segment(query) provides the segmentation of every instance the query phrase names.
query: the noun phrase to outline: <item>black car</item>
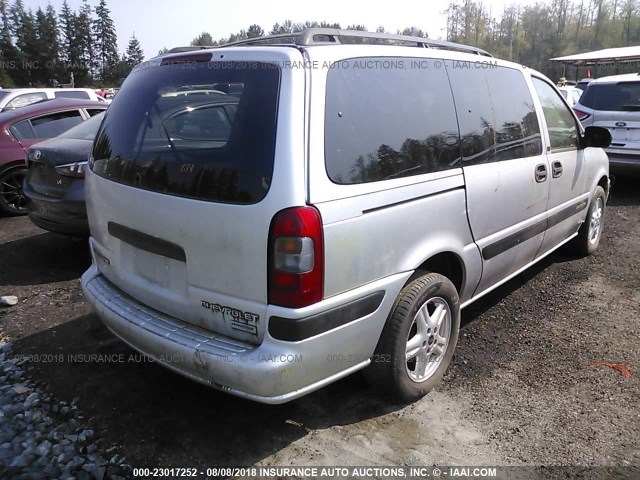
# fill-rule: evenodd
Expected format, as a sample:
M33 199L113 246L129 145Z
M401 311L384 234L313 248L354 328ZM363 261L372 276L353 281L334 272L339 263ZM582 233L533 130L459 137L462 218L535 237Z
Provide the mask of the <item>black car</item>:
M88 120L56 137L33 145L27 153L28 171L24 184L24 193L27 198L27 207L30 220L39 227L54 232L76 236L84 236L89 234L84 192L84 176L93 141L105 113L99 113Z

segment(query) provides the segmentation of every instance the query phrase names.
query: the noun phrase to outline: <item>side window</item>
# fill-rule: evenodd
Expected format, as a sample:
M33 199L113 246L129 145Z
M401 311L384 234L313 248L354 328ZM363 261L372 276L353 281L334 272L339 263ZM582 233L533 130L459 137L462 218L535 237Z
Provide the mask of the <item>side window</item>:
M31 120L36 136L36 138L51 138L57 136L72 127L81 123L83 120L79 111L74 109L73 111L59 112L34 119Z
M43 100L47 99L46 93L42 92L34 92L17 96L6 105L5 109L13 109L18 108Z
M340 68L333 68L328 72L325 111L325 159L328 176L334 182L340 184L356 184L417 175L459 167L459 137L452 95L445 68L435 68L431 59L420 59L420 68L411 69L411 58L381 58L351 59L340 62Z
M582 92L581 90L575 89L576 90L572 90L571 94L572 94L574 104L579 102L580 98L581 98Z
M64 98L85 99L89 99L89 96L87 92L81 91L57 91L53 93L56 98Z
M14 124L10 128L12 135L18 140L36 139L36 137L30 122L29 120L24 120Z
M491 101L488 80L483 71L463 69L452 69L449 75L454 94L458 116L462 148L462 158L464 165L475 165L495 161L495 115Z
M549 133L551 151L555 150L571 148L577 148L578 142L578 133L576 121L573 115L553 87L544 81L534 77L533 82L541 102Z
M87 113L92 117L105 111L105 109L87 109Z
M540 155L543 151L539 124L530 90L521 72L510 68L496 66L482 69L468 68L450 68L449 73L456 103L462 141L463 161L465 165L471 165Z

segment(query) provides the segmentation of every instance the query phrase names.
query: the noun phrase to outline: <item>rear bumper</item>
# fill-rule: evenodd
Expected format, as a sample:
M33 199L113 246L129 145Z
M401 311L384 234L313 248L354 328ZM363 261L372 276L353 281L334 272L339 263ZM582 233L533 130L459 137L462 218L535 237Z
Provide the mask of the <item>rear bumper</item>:
M633 153L618 149L604 149L609 159L610 171L614 173L640 173L640 151L634 150Z
M58 233L70 235L89 235L89 226L87 216L86 205L83 198L79 200L70 200L68 195L62 198L54 198L38 193L31 188L28 182L25 182L24 188L24 192L27 197L27 206L30 220L37 226L46 230ZM80 189L84 184L80 183Z
M285 341L275 339L266 331L261 345L253 345L235 340L192 325L152 309L119 290L93 266L81 278L83 291L101 319L112 332L130 346L172 370L200 382L233 395L268 404L284 403L307 394L367 366L375 350L380 333L395 299L405 280L405 275L398 275L376 282L367 288L368 292L359 290L356 298L371 298L372 294L383 291L378 307L374 311L332 330L301 341ZM354 298L344 299L353 302Z
M89 226L87 220L69 218L62 216L48 216L33 212L29 212L29 218L35 225L43 229L53 232L68 235L89 235Z

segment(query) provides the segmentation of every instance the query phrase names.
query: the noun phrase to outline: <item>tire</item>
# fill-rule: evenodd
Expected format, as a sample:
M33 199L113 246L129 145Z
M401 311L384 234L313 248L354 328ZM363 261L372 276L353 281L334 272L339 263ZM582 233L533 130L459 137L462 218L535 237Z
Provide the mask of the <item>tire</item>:
M27 214L26 202L26 198L23 191L23 183L27 173L27 169L22 167L10 169L0 174L0 212L10 216L24 215Z
M423 397L440 382L451 361L457 343L460 324L460 308L458 294L453 284L444 276L434 273L427 273L413 281L403 288L382 332L372 363L364 372L366 378L376 387L395 400L405 403L413 402Z
M570 244L572 252L582 256L587 256L593 254L598 248L602 234L604 223L604 217L606 201L606 195L604 190L601 186L597 186L591 200L585 220L579 229L577 237Z

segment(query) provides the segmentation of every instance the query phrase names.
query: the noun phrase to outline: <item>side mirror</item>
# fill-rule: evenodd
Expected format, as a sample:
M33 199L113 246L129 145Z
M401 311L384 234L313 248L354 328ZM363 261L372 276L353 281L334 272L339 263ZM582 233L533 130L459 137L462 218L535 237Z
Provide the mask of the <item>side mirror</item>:
M585 128L584 134L580 137L580 145L582 148L593 147L607 148L612 142L612 137L610 132L607 128L590 126Z

